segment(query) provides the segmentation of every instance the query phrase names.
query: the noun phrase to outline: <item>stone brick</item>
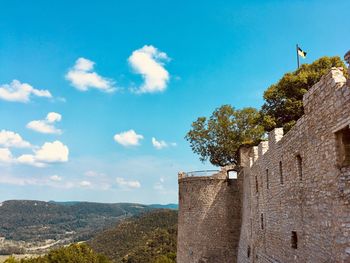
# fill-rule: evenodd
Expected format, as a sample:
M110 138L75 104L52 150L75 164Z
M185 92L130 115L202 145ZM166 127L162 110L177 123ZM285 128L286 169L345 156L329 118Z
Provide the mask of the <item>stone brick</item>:
M279 262L350 262L350 166L346 161L348 156L344 157L344 151L350 147L338 138L349 138L340 134L348 131L350 123L350 84L344 77L342 69L333 68L305 94L303 100L305 113L285 136L281 127L270 132L268 142L263 142L257 147L241 149L238 179L228 180L225 168L217 175L206 177L188 177L183 173L179 175L179 214L177 263L203 263L260 262L264 263ZM350 50L345 56L345 60L350 64Z

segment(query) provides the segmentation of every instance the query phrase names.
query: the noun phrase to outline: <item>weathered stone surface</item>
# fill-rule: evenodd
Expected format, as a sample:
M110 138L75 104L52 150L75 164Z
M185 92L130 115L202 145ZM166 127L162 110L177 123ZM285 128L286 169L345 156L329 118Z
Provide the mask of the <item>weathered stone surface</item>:
M350 262L349 248L350 244L350 182L349 167L339 167L336 133L350 124L350 104L349 87L346 85L342 70L334 68L321 79L304 97L305 114L285 136L276 138L280 131L273 130L269 137L269 149L253 163L252 167L245 167L238 176L243 178L242 225L238 253L238 262ZM250 246L251 252L249 258L247 252Z
M289 132L283 136L282 129L276 129L269 134L269 141L251 149L242 148L240 155L241 163L237 180L227 180L222 177L179 177L179 212L178 263L218 262L222 263L237 262L281 262L350 262L350 167L346 161L349 156L343 156L349 147L345 140L350 124L350 88L345 79L341 69L334 68L305 94L303 99L305 114ZM350 63L350 51L345 58Z
M219 263L235 263L237 259L237 248L241 223L240 208L241 202L239 188L239 181L236 179L228 179L224 168L222 172L216 175L205 177L187 177L179 179L179 213L178 236L177 262L189 263L191 262L202 263L206 262Z

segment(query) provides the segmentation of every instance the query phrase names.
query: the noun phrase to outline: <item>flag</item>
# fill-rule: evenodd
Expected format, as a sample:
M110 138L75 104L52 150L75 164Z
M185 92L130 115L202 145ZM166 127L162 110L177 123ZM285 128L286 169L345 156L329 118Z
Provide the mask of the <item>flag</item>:
M297 52L298 50L298 55L303 58L307 58L306 57L307 52L303 51L299 46L298 48Z

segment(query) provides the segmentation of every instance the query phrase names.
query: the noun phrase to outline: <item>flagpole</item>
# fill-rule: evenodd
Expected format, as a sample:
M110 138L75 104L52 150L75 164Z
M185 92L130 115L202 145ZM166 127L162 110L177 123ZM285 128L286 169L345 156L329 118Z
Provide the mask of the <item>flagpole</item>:
M300 66L299 58L298 49L298 47L299 49L298 44L296 44L296 48L297 62L297 66L298 70Z

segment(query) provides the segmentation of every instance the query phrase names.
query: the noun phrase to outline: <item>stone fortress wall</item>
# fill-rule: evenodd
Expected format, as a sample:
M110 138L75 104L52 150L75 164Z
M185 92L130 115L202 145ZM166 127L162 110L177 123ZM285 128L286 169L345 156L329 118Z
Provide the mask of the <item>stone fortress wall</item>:
M241 203L238 181L233 179L228 179L225 172L220 172L211 176L190 176L187 174L179 174L179 202L178 237L177 258L177 262L184 262L188 263L193 262L203 263L208 262L236 262L231 260L237 258L237 248L239 240L241 220L239 211Z
M284 136L281 127L269 132L268 140L260 143L257 147L240 149L240 166L233 169L238 171L238 179L228 179L227 168L214 176L206 177L189 177L184 174L179 174L179 214L178 263L216 262L220 263L243 262L350 262L350 86L350 81L345 79L342 69L334 68L305 94L303 100L305 114L298 120L296 125ZM350 51L344 58L350 64Z

